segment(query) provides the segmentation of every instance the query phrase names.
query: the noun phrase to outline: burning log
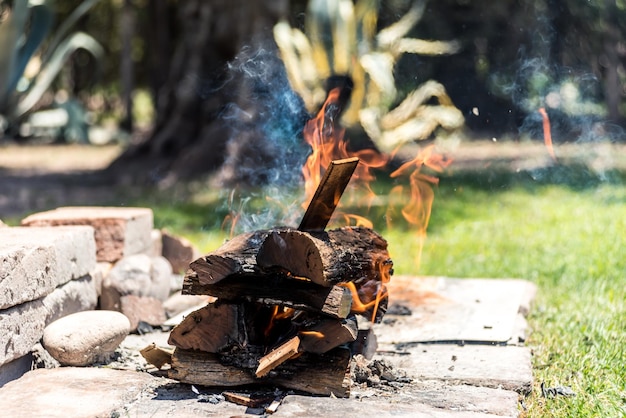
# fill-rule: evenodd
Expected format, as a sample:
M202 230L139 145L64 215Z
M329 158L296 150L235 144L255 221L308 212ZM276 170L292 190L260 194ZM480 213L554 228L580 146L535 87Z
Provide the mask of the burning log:
M350 312L352 303L352 297L349 290L341 286L321 287L306 280L299 280L282 275L233 276L215 284L200 284L197 275L189 274L184 278L183 293L198 295L212 295L223 301L239 301L244 300L253 301L270 305L279 305L307 311L321 312L327 315L337 318L346 318Z
M349 368L351 356L350 350L343 348L336 348L322 355L305 353L300 356L282 364L263 378L258 378L247 370L226 362L216 354L192 350L185 350L177 348L172 357L172 368L169 373L169 377L185 383L209 386L232 387L262 382L279 385L288 389L299 390L314 394L327 396L348 397L350 392L350 385Z
M335 347L345 344L354 342L357 338L358 332L357 318L352 314L349 318L339 321L328 319L323 319L316 323L299 332L301 351L319 354L325 353Z
M359 227L345 227L328 231L310 231L306 232L288 228L279 228L240 235L227 242L217 250L192 262L185 278L183 289L188 294L200 294L202 286L213 285L226 278L234 277L267 275L282 271L294 276L305 278L319 285L328 287L341 282L370 280L381 281L383 274L390 274L391 265L386 242L381 236L369 228Z
M385 273L382 264L390 261L387 249L387 242L379 235L369 228L357 227L346 227L329 231L305 232L294 230L272 230L263 242L257 255L257 264L261 267L267 269L274 267L285 269L295 276L305 277L322 286L327 286L347 281L382 281L381 274Z
M349 348L346 361L339 347L346 345L354 350L363 347L361 335L370 328L358 325L381 319L386 309L386 284L392 272L386 241L371 229L360 227L347 227L328 231L303 231L287 228L278 228L239 235L217 250L191 263L183 284L183 294L204 294L216 297L216 301L190 314L170 334L169 343L177 347L173 355L170 377L190 383L209 385L232 386L268 380L274 384L319 394L347 395L343 380L350 356ZM322 356L333 364L334 376L327 376L329 365L319 368L322 360L314 356ZM294 376L300 376L304 381L296 382Z
M183 282L183 294L216 296L216 301L190 314L170 334L169 343L177 347L172 356L170 377L188 383L215 386L234 386L263 382L322 395L349 396L348 368L352 354L364 347L372 322L379 321L386 310L387 296L385 285L393 272L386 241L371 229L362 227L346 227L328 231L324 229L359 159L346 159L332 163L311 202L299 229L282 227L239 235L215 251L191 263Z

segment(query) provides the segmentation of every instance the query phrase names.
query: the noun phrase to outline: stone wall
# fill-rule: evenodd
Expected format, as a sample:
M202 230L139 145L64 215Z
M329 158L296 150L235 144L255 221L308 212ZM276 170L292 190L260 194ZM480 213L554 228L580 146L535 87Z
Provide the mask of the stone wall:
M41 341L45 327L56 320L73 313L97 309L116 310L125 314L131 322L131 328L136 329L141 322L157 325L166 319L163 302L180 287L183 277L173 274L171 264L184 265L192 260L180 258L197 256L197 251L177 248L175 252L180 259L172 259L172 263L162 256L162 232L153 230L153 214L151 209L110 207L65 207L39 213L26 217L19 227L8 227L0 222L0 386L20 376L31 368L33 347ZM168 234L167 248L177 247ZM181 246L190 246L183 239Z

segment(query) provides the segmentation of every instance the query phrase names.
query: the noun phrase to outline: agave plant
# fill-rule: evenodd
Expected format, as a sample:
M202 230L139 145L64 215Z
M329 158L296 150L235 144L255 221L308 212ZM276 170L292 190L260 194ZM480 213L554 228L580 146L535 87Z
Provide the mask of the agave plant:
M16 129L50 87L68 59L76 50L83 49L89 52L98 60L105 54L102 46L91 36L82 32L68 33L79 18L85 14L99 0L86 0L77 7L59 27L55 34L51 37L53 14L51 0L13 0L11 7L5 0L0 0L0 137L8 131ZM39 54L41 59L40 70L31 78L26 77L25 72L29 61ZM46 50L41 52L43 44L48 40Z
M342 123L347 127L359 124L381 150L389 152L407 143L428 138L438 127L451 131L461 128L464 123L463 115L454 105L443 85L433 80L429 80L411 92L398 104L399 97L394 76L395 66L401 56L406 53L425 55L453 54L460 50L460 42L415 39L406 37L409 32L421 19L424 13L427 0L414 0L408 12L393 24L377 32L377 23L381 0L309 0L305 23L305 33L286 22L280 22L274 28L274 38L279 48L292 87L302 98L310 112L316 111L325 98L325 80L333 74L348 75L354 82L351 103L344 113Z

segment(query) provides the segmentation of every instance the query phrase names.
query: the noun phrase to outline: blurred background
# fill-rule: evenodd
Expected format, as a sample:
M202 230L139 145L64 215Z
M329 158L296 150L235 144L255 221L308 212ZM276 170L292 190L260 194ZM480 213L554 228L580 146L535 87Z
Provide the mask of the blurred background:
M462 116L461 140L544 141L539 107L548 109L554 143L624 141L625 7L621 2L558 0L480 2L461 0L414 2L407 0L359 1L346 13L345 2L292 0L242 1L107 0L93 1L13 0L0 3L0 144L45 142L124 146L119 162L134 181L159 182L193 178L222 169L224 180L251 180L240 166L264 163L276 158L276 148L265 144L270 136L292 136L321 102L311 86L311 77L322 81L329 74L303 75L305 88L293 81L294 67L285 69L282 59L290 48L274 25L284 22L308 37L315 65L321 66L315 45L327 48L331 72L348 72L331 51L343 48L366 69L362 76L351 74L359 83L375 85L379 99L365 98L363 108L381 107L385 113L403 101L411 91L429 81L436 81ZM380 32L399 21L417 7L419 15L405 25L398 37L432 42L394 51L393 34ZM381 141L363 117L343 115L346 127L353 128L353 144L365 137L381 148ZM398 139L399 143L430 139L438 134L432 129L421 137ZM422 117L440 127L437 111ZM306 62L305 53L293 42L300 61ZM422 100L427 104L442 98L431 94ZM391 51L391 65L379 54ZM267 135L268 123L277 133ZM281 119L270 114L281 109ZM381 80L387 72L392 80Z

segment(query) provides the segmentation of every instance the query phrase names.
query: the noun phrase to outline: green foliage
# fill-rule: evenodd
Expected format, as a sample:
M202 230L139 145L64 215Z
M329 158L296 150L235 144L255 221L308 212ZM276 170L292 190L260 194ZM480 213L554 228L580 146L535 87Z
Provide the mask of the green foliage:
M16 123L33 109L58 75L67 59L78 49L84 49L99 60L104 54L102 47L90 36L80 31L66 35L70 28L99 0L87 0L73 11L59 28L56 35L51 40L47 50L39 52L52 27L53 13L51 1L15 0L11 8L5 7L5 19L0 21L0 129L15 128ZM25 70L28 64L38 53L41 53L41 67L35 76L30 79L26 77Z

